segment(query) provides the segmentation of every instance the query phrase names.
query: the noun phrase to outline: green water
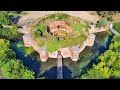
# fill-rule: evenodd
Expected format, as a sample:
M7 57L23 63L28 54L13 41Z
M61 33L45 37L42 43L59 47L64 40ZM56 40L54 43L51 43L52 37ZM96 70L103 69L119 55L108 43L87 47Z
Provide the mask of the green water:
M105 32L102 32L98 34L97 33L95 43L93 47L86 47L80 54L79 60L77 62L73 62L70 58L63 59L63 66L64 64L63 71L63 78L66 79L70 79L80 76L86 72L87 68L90 68L94 62L95 63L96 63L96 59L100 54L105 52L108 48L109 44L110 46L111 41L111 37ZM14 41L12 45L11 43L11 47L16 54L16 56L17 58L22 60L24 65L35 72L35 78L37 78L41 76L45 76L46 78L55 79L56 79L57 75L56 63L56 59L49 58L46 62L41 62L39 58L39 54L35 53L37 52L32 52L32 53L27 55L26 50L23 44L23 41L21 40L19 41ZM33 50L28 50L31 51Z

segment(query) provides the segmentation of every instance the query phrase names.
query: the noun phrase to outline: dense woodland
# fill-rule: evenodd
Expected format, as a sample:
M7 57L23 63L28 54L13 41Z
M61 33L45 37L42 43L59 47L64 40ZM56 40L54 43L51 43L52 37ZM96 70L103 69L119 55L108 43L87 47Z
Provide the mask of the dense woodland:
M12 23L9 18L12 14L14 18L15 17L19 15L20 11L19 12L17 11L0 11L0 27L1 25L0 30L0 78L9 79L32 79L36 78L34 76L34 72L30 70L26 67L24 66L22 61L17 59L16 60L16 56L15 54L10 47L11 41L17 39L19 37L19 33L17 31L17 25ZM7 26L9 27L4 27Z
M98 62L97 64L93 64L92 68L87 71L87 73L81 76L81 79L116 79L120 77L120 38L115 36L113 36L112 42L109 47L109 50L105 51L103 54L98 57L97 62Z

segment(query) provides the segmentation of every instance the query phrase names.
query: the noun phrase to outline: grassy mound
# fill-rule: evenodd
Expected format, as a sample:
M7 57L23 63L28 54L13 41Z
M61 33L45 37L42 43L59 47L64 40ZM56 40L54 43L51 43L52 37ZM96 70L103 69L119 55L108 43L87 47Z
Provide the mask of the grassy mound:
M52 14L42 18L39 18L37 23L34 25L33 26L32 32L32 36L37 43L38 43L40 47L45 46L47 46L48 51L51 52L55 51L61 48L70 47L74 45L82 45L82 44L86 39L87 38L84 34L83 31L88 32L89 27L87 22L82 21L80 18L75 17L65 14L59 13L55 13L57 14ZM68 34L67 36L61 37L55 37L51 35L48 33L47 32L47 26L50 22L54 22L52 21L63 21L72 28L73 32L72 30L72 33Z

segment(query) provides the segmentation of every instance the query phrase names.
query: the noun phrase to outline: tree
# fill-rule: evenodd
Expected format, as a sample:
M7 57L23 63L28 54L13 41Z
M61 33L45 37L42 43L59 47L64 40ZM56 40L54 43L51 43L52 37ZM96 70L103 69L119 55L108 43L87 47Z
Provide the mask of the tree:
M108 24L107 19L102 19L98 20L98 21L96 25L96 27L104 27Z
M9 50L10 46L10 42L9 41L4 39L0 39L0 68L3 68L4 73L3 73L5 78L8 79L34 79L34 72L30 70L26 67L24 66L22 61L17 59L16 58L15 54L10 48Z
M4 11L0 11L0 24L3 25L9 25L10 23L9 17L8 13Z
M97 13L98 15L103 17L107 17L111 15L116 15L114 14L120 13L120 11L97 11Z
M109 50L105 51L104 54L100 55L97 60L98 62L99 63L95 65L94 63L92 67L92 68L87 71L87 73L81 76L81 79L105 79L114 78L118 78L120 75L120 56L118 52L118 48L120 47L120 38L115 36L114 36L112 40L112 42L109 48Z
M109 21L113 21L113 20L112 16L108 16L107 19Z
M0 29L0 37L3 38L10 40L15 39L17 39L20 34L17 32L17 28L18 29L16 25L12 25L14 26L11 26L11 28L4 28Z
M120 32L120 22L116 22L113 24L113 28L119 32Z
M32 72L29 70L24 66L23 65L21 61L19 60L14 59L10 59L8 62L7 61L3 67L4 69L4 77L8 79L34 79L34 75L33 77L34 73L35 72Z

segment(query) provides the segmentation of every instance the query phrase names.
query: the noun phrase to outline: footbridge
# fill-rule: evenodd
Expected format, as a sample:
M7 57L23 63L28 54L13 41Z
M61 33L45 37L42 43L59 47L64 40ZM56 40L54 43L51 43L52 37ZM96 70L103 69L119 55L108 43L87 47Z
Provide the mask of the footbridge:
M110 24L109 25L109 30L118 37L120 37L120 33L116 31L116 30L111 27L113 27L112 23Z
M57 64L57 79L63 79L63 64L62 66L63 62L62 64L62 58L61 51L58 51Z

